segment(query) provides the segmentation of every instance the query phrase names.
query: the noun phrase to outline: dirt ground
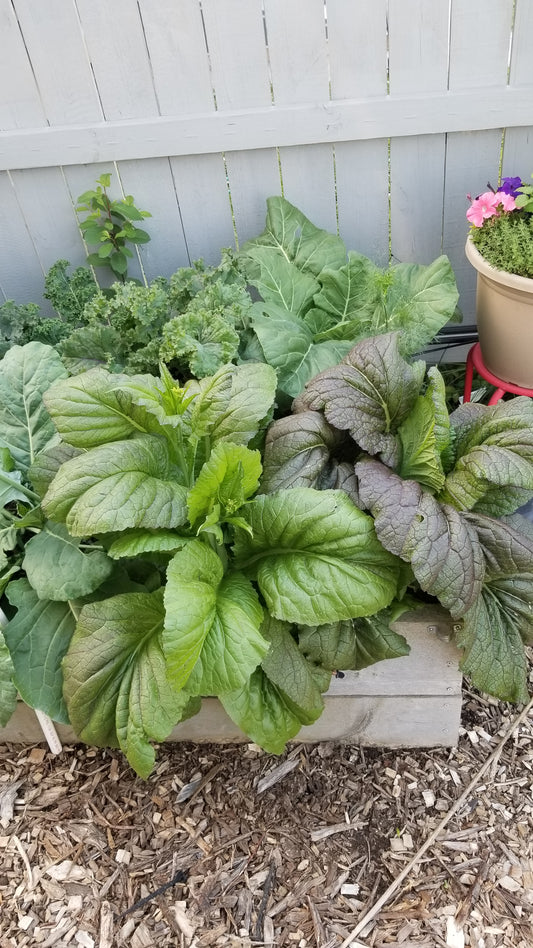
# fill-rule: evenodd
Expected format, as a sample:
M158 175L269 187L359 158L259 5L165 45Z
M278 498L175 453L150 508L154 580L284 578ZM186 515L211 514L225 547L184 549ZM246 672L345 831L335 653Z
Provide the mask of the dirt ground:
M530 948L533 944L533 712L510 707L465 691L462 731L458 748L398 751L327 744L295 745L281 758L266 754L255 745L166 745L159 749L156 770L147 782L136 777L119 753L71 746L55 757L43 746L0 745L0 945L4 948L67 946L74 948L167 948L282 946L318 948L402 946L500 948Z

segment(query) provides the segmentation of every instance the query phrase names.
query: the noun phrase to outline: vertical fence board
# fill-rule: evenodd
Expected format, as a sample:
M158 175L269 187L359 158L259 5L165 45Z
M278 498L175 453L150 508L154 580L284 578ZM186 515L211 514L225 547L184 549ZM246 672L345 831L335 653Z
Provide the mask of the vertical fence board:
M335 146L336 168L336 180L338 200L339 233L349 250L355 250L368 256L379 266L386 266L389 261L389 200L388 191L389 167L388 141L381 139L374 141L339 143Z
M207 0L202 6L212 70L213 87L218 109L261 107L270 105L272 100L269 69L265 38L261 0ZM279 194L281 189L277 150L272 148L237 152L227 151L225 157L232 211L239 242L243 242L263 229L266 198L272 194Z
M282 173L283 191L285 198L298 207L310 218L315 225L334 233L337 233L337 217L336 210L334 165L331 146L323 144L282 149Z
M348 248L366 254L379 265L387 265L389 258L389 151L387 138L358 142L340 142L335 145L335 174L339 231ZM332 0L327 6L328 43L332 100L347 98L369 98L387 93L387 0L364 0L356 5L350 0Z
M442 251L442 199L444 178L445 138L443 134L392 139L390 150L391 172L391 250L393 258L402 261L430 262ZM448 8L443 4L427 4L426 0L391 0L389 10L390 88L391 95L417 92L440 91L446 89L448 56ZM415 215L417 226L413 227Z
M327 9L328 45L330 69L331 99L356 98L368 98L372 96L385 94L387 90L387 0L361 0L355 5L352 0L328 0Z
M85 250L77 224L72 202L60 168L43 168L34 170L19 170L11 173L13 184L25 219L28 223L34 245L42 267L46 272L58 258L67 258L74 267L85 263Z
M5 129L31 127L45 124L44 113L24 41L12 4L7 0L0 0L0 35L2 39L2 54L0 58L0 128Z
M16 7L26 46L48 121L52 124L73 124L85 121L101 122L102 114L95 85L74 4L58 0L48 0L47 4L35 3L31 0L16 0Z
M451 260L460 293L459 304L466 324L475 323L475 296L476 274L465 258L464 247L469 226L465 216L468 205L467 194L475 195L484 191L489 180L496 186L500 162L503 130L493 130L448 134L446 166L444 217L444 248ZM508 59L512 19L513 0L452 0L451 11L449 71L449 88L453 91L486 86L507 86ZM490 95L487 100L487 109L490 109Z
M178 6L174 0L138 0L160 112L164 115L189 114L199 111L204 112L214 110L214 104L209 62L200 7L198 0L181 0Z
M2 259L8 262L8 266L3 266L0 282L3 299L13 299L18 303L39 302L42 292L43 271L30 234L20 208L8 172L0 174L0 233L2 237L1 245L5 255Z
M113 0L113 16L110 16L110 6L107 0L76 0L85 41L92 66L99 96L105 116L109 120L127 119L158 114L157 101L153 84L150 63L140 15L136 0Z
M235 247L235 238L224 163L221 155L205 155L188 158L171 158L171 163L189 257L191 261L202 258L209 264L219 263L221 248Z

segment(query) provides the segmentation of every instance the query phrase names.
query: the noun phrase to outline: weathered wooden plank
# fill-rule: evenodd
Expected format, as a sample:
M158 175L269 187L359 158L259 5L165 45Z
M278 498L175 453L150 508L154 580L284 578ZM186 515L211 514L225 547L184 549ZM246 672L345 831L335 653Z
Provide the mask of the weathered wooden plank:
M441 134L391 138L390 153L391 172L390 179L391 251L395 260L429 263L441 253L442 229L442 209L445 157L445 144L444 127L441 115ZM393 0L389 8L390 94L408 94L422 88L427 92L441 93L446 90L448 77L448 6L443 4L428 4L423 0Z
M335 145L336 181L338 201L339 232L348 249L357 251L368 256L379 266L386 266L389 262L389 150L387 138L374 141L342 142Z
M290 5L284 0L264 0L265 20L271 70L274 103L278 106L296 103L325 102L329 97L329 80L325 18L325 8L323 0L291 0Z
M157 116L158 108L144 32L137 3L130 0L113 0L112 17L108 0L77 0L76 4L103 112L106 118L111 121L136 118ZM93 155L90 160L106 160L108 156L101 158Z
M383 266L389 263L389 144L386 138L365 141L339 142L335 143L335 176L339 233L349 249L366 254L376 263ZM328 45L330 69L331 99L336 100L353 97L367 97L386 96L388 89L387 48L387 0L364 0L356 5L349 0L337 0L327 6Z
M0 170L30 167L77 164L114 160L203 154L237 150L327 142L353 141L427 134L532 125L533 99L530 88L507 87L488 90L482 88L465 91L374 97L367 100L342 100L283 107L269 107L250 110L114 121L104 123L15 130L8 130L0 134Z
M88 55L76 10L76 6L63 0L49 0L45 3L35 3L30 0L16 0L15 7L24 37L25 44L47 120L51 125L101 121L104 117L95 86Z
M357 5L351 0L335 0L327 3L327 19L331 98L335 100L385 95L387 91L387 0L358 0Z
M486 108L490 109L491 93L506 86L507 82L508 59L513 13L513 0L452 0L451 9L450 52L450 89L473 90L484 86L486 90ZM502 121L502 125L515 123Z
M450 746L457 743L461 708L461 676L458 670L458 653L454 645L439 636L451 633L451 619L441 610L429 609L403 617L393 626L408 639L412 651L408 657L381 662L357 673L347 672L344 678L334 678L325 699L325 709L320 719L311 726L302 728L297 737L298 741L310 742L326 740L394 747ZM231 720L215 698L205 699L199 714L177 726L168 740L236 742L249 740ZM0 731L0 740L18 743L38 742L43 739L35 714L21 703L7 727ZM76 741L72 729L57 724L58 735L65 742ZM428 632L428 626L436 628L436 633Z
M284 148L279 150L284 197L301 209L315 225L335 233L337 229L337 217L334 156L332 146L322 144Z
M9 175L5 172L0 175L0 259L2 263L0 279L0 287L3 299L13 299L17 302L40 302L44 274L30 234L28 230Z
M179 5L173 0L138 0L160 114L165 115L178 115L215 110L209 61L199 0L180 0Z
M0 128L5 129L46 125L46 120L22 34L12 3L8 0L0 0L0 35L2 39L2 54L0 58Z
M172 169L189 257L191 261L202 258L209 264L217 264L220 260L220 252L222 248L235 247L235 235L224 162L221 154L208 154L187 158L172 158L170 162Z

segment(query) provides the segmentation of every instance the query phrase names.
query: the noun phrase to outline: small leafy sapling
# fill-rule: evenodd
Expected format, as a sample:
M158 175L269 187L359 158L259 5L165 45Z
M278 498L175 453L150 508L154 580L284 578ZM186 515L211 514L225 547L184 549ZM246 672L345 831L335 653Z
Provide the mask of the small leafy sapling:
M90 265L96 267L107 267L124 283L127 279L128 258L134 256L127 243L136 245L148 242L150 238L149 234L136 226L135 222L151 216L149 212L140 210L135 206L133 198L130 194L119 200L111 200L107 191L110 185L111 173L104 173L97 180L96 190L88 190L78 197L77 212L89 212L88 217L78 225L88 246L98 246L98 250L89 254L87 260Z

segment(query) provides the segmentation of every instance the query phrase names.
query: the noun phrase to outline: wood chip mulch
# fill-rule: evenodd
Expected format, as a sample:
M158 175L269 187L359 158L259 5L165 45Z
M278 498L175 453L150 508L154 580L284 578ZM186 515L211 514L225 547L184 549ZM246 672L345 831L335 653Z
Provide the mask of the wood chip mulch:
M331 744L295 745L281 758L266 754L255 745L166 745L159 750L157 767L148 782L136 778L119 753L69 745L56 757L44 746L0 745L0 945L4 948L121 948L296 946L300 948L415 946L426 948L530 948L533 944L533 718L497 701L465 692L461 739L456 749L391 751Z

